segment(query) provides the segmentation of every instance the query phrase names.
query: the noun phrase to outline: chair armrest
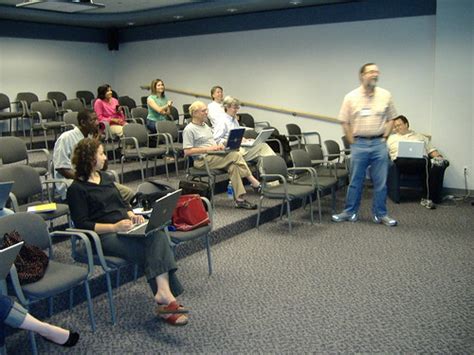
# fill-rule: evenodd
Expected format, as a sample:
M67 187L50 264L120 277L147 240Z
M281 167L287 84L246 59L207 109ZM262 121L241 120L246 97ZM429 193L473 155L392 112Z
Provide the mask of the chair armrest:
M71 237L71 241L74 245L75 238L80 238L84 243L86 249L88 264L88 279L90 279L94 270L94 266L92 249L90 241L86 234L78 230L71 230L69 229L65 231L57 231L50 233L50 237L61 236L67 236ZM51 261L53 258L52 254L50 254Z
M12 209L13 207L14 212L19 212L19 208L18 201L14 193L10 192L9 195L9 199L11 200L12 204Z
M272 139L267 139L266 142L277 142L279 149L279 155L282 156L284 152L283 147L283 146L280 140L276 139L272 138L274 139L270 138Z
M214 211L211 203L206 197L200 196L200 197L203 202L207 207L207 210L209 215L211 230L213 226L213 219Z
M322 143L320 133L316 131L311 131L309 132L302 132L302 135L306 137L306 136L315 135L318 137L318 143L321 147L321 141ZM306 139L305 142L306 144Z
M309 172L312 178L312 182L311 185L314 189L316 187L315 185L315 181L317 184L317 173L315 169L311 167L289 167L291 168L287 168L288 172L299 171L304 171ZM301 183L300 185L302 185ZM306 185L305 183L304 185Z
M18 299L23 306L27 306L30 304L29 303L25 296L23 292L19 281L18 274L17 270L14 264L12 264L9 273L10 278L13 288Z
M267 121L254 121L254 125L257 126L270 127L270 123Z
M89 237L93 241L96 251L97 256L99 260L99 262L104 271L111 271L106 262L101 243L99 235L94 231L90 230L79 229L73 228L69 228L65 231L69 231L82 234ZM73 246L73 251L71 252L75 253L75 246Z

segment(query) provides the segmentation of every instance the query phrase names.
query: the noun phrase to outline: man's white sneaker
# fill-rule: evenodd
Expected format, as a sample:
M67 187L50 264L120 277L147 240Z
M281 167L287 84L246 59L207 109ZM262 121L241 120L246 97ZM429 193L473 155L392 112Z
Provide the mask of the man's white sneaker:
M383 224L390 227L395 226L398 224L397 220L393 219L387 215L382 217L374 216L373 218L373 222L379 224Z
M356 213L352 213L352 214L345 211L344 211L341 213L332 215L332 221L337 222L341 222L345 221L356 222L358 219L358 214Z

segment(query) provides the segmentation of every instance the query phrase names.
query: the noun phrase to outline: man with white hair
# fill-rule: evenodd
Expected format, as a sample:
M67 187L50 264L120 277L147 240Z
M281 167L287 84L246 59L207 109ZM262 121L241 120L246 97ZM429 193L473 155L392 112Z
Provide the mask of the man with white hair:
M256 209L256 205L244 199L246 191L242 182L242 178L246 178L257 192L260 188L260 182L253 176L241 154L239 151L232 151L224 155L205 155L209 152L224 150L224 145L217 143L213 138L212 130L205 122L207 118L207 107L202 101L195 101L189 108L189 112L191 116L191 121L186 127L183 132L183 146L185 156L193 156L194 160L194 167L202 170L205 166L205 161L211 169L226 169L231 180L235 195L235 208Z
M219 117L214 127L214 134L213 136L215 141L220 144L226 144L231 130L237 128L241 128L238 121L237 113L240 108L240 101L237 99L227 95L223 102L224 114ZM240 147L240 151L244 158L248 162L264 156L269 156L276 155L267 143L261 143L248 148L244 147ZM243 141L245 141L244 137Z

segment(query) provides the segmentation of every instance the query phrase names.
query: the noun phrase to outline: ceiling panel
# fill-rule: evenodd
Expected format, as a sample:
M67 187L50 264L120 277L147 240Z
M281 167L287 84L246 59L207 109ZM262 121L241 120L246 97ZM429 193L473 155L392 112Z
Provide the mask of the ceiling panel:
M26 8L16 8L16 4L23 1L17 0L0 0L0 19L71 25L100 28L136 26L183 21L210 17L276 10L299 7L327 5L358 0L241 0L209 0L205 1L193 0L93 0L106 6L105 7L81 13L70 14L48 11L35 10Z

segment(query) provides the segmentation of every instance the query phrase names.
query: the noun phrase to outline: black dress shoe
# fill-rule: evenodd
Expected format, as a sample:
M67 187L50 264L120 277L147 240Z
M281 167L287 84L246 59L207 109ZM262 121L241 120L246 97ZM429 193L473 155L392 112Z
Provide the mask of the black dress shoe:
M69 331L69 336L65 343L63 344L59 344L44 337L43 338L47 341L52 343L58 345L65 347L72 347L76 345L80 337L79 333L71 331Z

